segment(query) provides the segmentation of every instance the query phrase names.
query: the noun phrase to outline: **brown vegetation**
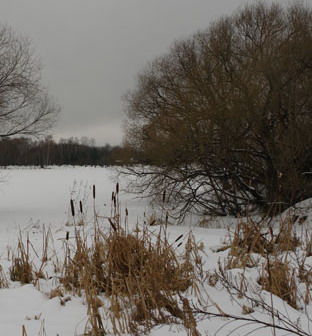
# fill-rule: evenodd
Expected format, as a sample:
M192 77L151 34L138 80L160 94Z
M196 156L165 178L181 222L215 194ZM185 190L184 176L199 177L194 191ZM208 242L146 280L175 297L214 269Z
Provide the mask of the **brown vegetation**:
M221 215L242 215L255 209L261 209L266 212L280 211L299 201L311 197L312 109L312 56L311 8L297 2L287 7L274 3L269 5L262 2L247 6L231 16L222 18L210 26L206 31L200 32L187 39L175 43L167 54L154 60L139 76L136 89L127 95L127 113L126 140L151 167L147 169L131 167L128 172L142 178L138 182L138 192L146 191L161 199L164 189L167 193L167 200L177 207L182 214L190 210Z
M100 297L103 295L110 300L110 317L115 334L122 332L128 332L132 334L138 334L143 331L148 332L153 326L163 323L184 323L185 313L179 302L178 294L182 293L196 282L196 266L192 257L196 246L191 239L187 244L184 256L177 253L169 243L165 232L153 233L146 228L142 229L137 228L134 232L130 233L115 224L109 232L97 231L91 246L87 246L87 240L76 233L75 254L66 258L64 265L64 272L61 278L61 282L66 290L78 293L84 292L89 306L90 323L93 335L101 335L104 331L104 318L98 310L104 304ZM185 324L191 325L190 321Z

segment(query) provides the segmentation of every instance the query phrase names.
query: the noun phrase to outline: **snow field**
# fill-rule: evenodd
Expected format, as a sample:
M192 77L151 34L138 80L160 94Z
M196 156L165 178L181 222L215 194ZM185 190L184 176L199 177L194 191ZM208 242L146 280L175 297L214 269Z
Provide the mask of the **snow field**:
M74 200L76 211L79 212L79 200L83 203L85 226L77 227L87 235L93 235L93 209L104 218L111 215L111 194L118 179L113 169L94 167L52 167L48 169L20 169L12 168L1 171L4 181L0 188L1 205L0 210L0 264L8 280L12 260L12 254L16 253L17 239L21 233L24 243L28 237L31 243L30 254L35 265L39 270L43 253L43 237L49 232L48 254L49 258L43 269L46 279L41 279L34 285L28 284L22 285L18 282L9 281L9 288L0 288L0 319L1 335L21 335L23 326L29 335L55 335L64 336L83 335L87 321L87 307L84 298L69 293L62 298L57 297L51 298L51 291L58 286L58 273L54 271L63 260L64 252L64 241L67 234L71 239L76 234L70 210L70 199ZM211 273L218 268L218 262L225 263L229 253L229 249L221 250L227 240L228 232L225 226L230 226L233 233L237 220L231 218L211 219L211 227L223 226L223 228L207 228L168 225L169 240L174 244L175 239L182 234L182 246L175 249L182 250L191 231L202 250L201 257L205 272ZM231 295L219 281L213 285L206 282L198 285L201 290L201 304L208 311L218 313L215 303L228 314L258 318L271 323L271 315L256 307L251 315L242 315L242 305L251 306L246 298L238 298L235 294ZM279 298L261 290L257 282L259 275L259 267L248 267L244 270L237 268L227 270L227 274L238 280L243 273L248 285L256 288L264 301L270 305L273 299L274 307L294 322L299 321L301 327L309 333L309 318L311 311L311 303L298 310L292 308ZM272 335L272 329L256 329L260 326L240 321L231 322L224 318L209 319L206 317L197 321L197 329L203 335L245 335L252 331L252 335ZM129 211L129 225L142 224L145 218L144 213L151 213L148 202L136 199L131 194L120 194L121 214L125 212L126 207ZM151 335L172 335L178 332L185 333L183 326L169 326L163 325L152 330ZM312 222L312 201L308 200L303 202L294 210L302 216L307 216L305 223ZM190 302L198 303L198 298L190 290L186 294ZM289 253L290 262L295 265L296 253ZM312 267L312 256L305 259L306 267ZM102 217L101 224L104 229L109 227L108 221ZM92 198L92 185L96 185L96 199ZM303 225L298 225L297 235L304 233ZM262 259L256 253L251 256L260 263ZM160 226L155 226L150 229L157 233ZM277 331L275 335L285 335L284 331ZM303 285L299 283L298 288L304 291ZM275 228L279 220L275 219ZM303 252L297 250L297 255Z

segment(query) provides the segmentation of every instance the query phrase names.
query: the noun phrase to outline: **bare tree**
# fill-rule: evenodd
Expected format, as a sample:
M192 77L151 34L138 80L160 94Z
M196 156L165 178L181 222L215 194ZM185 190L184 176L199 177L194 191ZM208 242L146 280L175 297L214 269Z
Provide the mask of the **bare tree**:
M52 126L59 111L59 107L48 95L46 90L41 82L40 73L40 64L35 55L30 42L25 38L17 36L8 26L0 26L0 137L5 137L17 135L38 135L43 133Z
M244 8L232 16L222 18L203 31L186 40L176 42L168 53L152 62L139 76L137 86L127 97L127 115L126 140L150 166L146 170L130 167L130 171L140 177L139 192L145 189L156 196L166 194L183 212L191 210L203 211L218 214L240 214L258 207L266 211L273 206L282 209L312 195L311 179L312 127L312 10L301 3L296 3L286 8L275 4L269 5L259 3Z

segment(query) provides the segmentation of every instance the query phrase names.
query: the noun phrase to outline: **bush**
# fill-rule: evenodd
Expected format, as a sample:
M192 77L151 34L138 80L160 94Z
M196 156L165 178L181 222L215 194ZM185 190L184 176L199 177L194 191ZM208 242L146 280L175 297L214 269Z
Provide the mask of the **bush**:
M139 76L136 89L127 95L126 143L135 149L142 162L151 165L147 170L131 167L130 172L142 178L139 183L139 191L148 189L151 194L162 196L165 189L169 199L179 207L182 213L193 210L221 215L241 215L254 209L271 210L282 210L295 203L312 196L311 178L312 146L312 28L312 10L301 3L296 3L286 8L277 4L258 3L247 6L233 15L222 18L213 24L205 31L200 32L187 39L175 43L167 54L154 60Z

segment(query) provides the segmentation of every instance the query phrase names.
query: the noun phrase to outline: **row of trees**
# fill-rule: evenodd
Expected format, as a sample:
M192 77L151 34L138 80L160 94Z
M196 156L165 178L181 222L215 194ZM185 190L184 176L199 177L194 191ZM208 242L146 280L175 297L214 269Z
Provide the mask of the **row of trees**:
M112 146L108 144L104 146L100 147L95 146L95 140L84 137L80 139L76 138L61 139L56 143L51 136L40 140L35 140L31 138L22 137L16 138L5 138L0 141L0 166L17 165L27 165L44 167L48 165L105 165L122 164L129 161L131 155L128 149L118 146Z
M167 54L152 61L139 76L136 88L127 95L127 110L126 141L151 166L147 169L131 167L129 171L140 178L139 191L146 190L157 197L166 194L166 199L179 206L182 212L193 210L221 215L231 214L236 215L255 209L285 208L312 195L312 10L301 3L295 3L286 8L277 4L256 3L245 7L234 15L222 18L213 24L205 31L200 32L187 39L175 43Z

